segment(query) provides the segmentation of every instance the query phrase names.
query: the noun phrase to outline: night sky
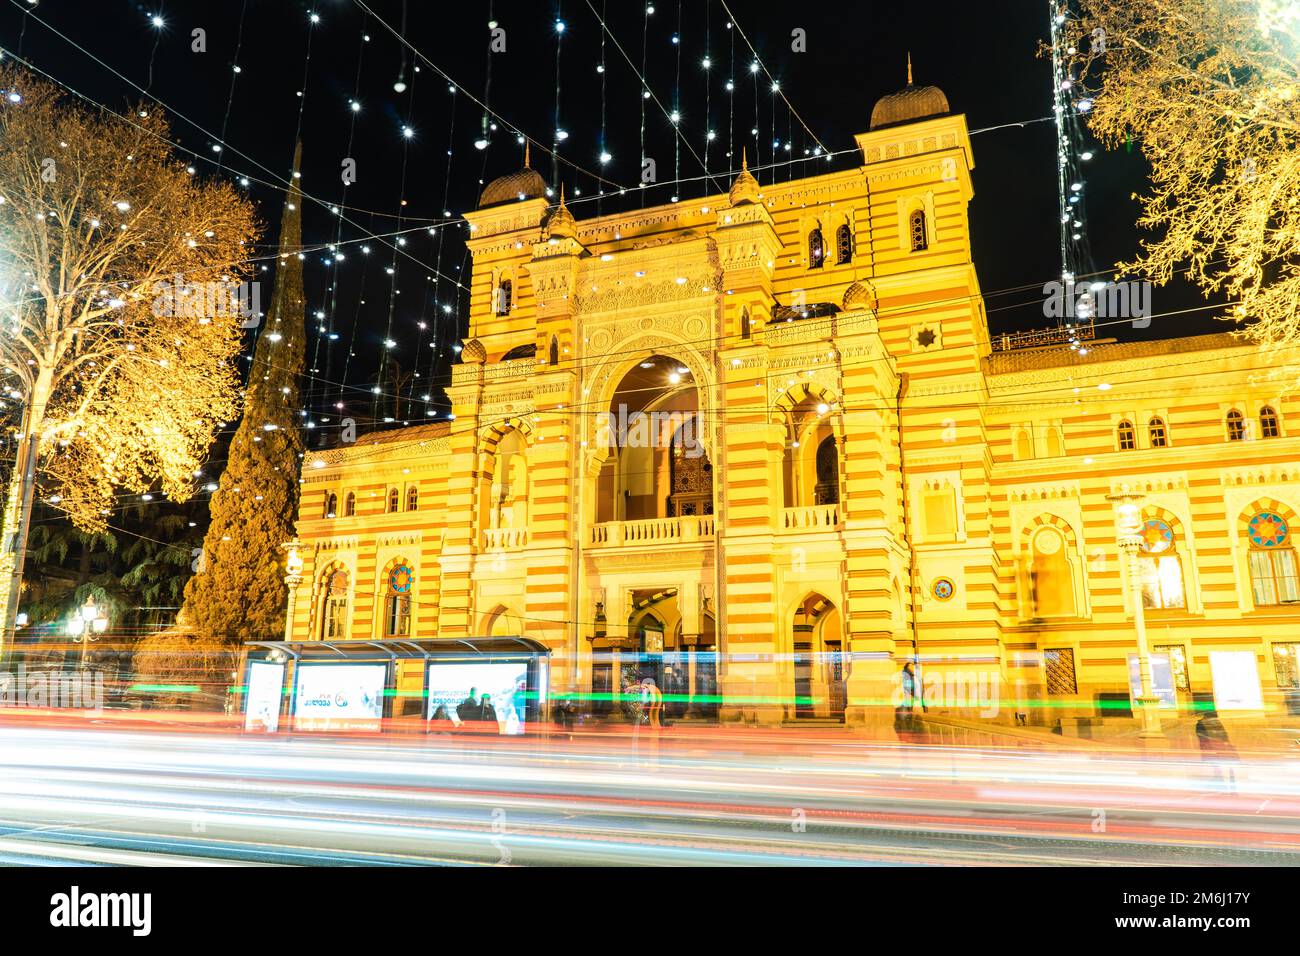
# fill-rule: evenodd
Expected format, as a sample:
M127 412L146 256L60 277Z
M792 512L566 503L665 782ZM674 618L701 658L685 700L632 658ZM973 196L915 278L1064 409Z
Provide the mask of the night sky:
M1046 0L1002 0L974 4L750 2L735 0L657 0L649 17L639 0L565 0L561 3L418 0L157 0L144 4L114 0L0 0L0 44L78 92L121 113L135 108L145 87L173 117L173 137L203 175L247 176L273 244L297 130L303 138L305 207L304 243L312 247L334 241L341 222L328 207L346 202L342 263L322 249L307 257L309 406L313 416L330 415L340 398L365 415L386 337L401 374L401 408L377 410L403 421L425 421L444 408L438 388L466 326L467 299L456 283L469 277L461 224L444 220L474 206L483 183L523 165L519 130L532 139L532 165L555 186L562 181L577 217L725 192L743 144L753 168L779 161L803 158L805 149L850 150L878 98L905 85L908 50L917 84L938 84L973 131L1039 119L1036 123L974 133L973 252L994 332L1044 326L1041 286L1059 275L1055 150L1049 62L1036 54L1048 33ZM1133 192L1144 189L1145 165L1135 144L1131 151L1102 152L1089 165L1085 191L1095 269L1106 269L1138 249ZM1204 304L1196 290L1177 284L1154 292L1155 321L1145 332L1122 327L1106 334L1147 337L1192 334L1224 327L1204 311L1161 319L1159 314ZM659 185L601 199L597 172L621 187L638 183L643 104L647 155L656 161ZM758 170L762 182L848 167L859 160L850 154ZM729 22L727 8L812 134L807 133L761 72L756 95L749 47ZM403 47L381 20L400 33L459 87ZM505 52L488 53L490 19L504 29ZM484 111L474 96L500 114L481 151ZM357 181L345 189L340 176L344 158L356 160ZM677 109L687 146L675 138L666 111ZM643 45L651 101L643 99L639 78ZM549 154L558 128L568 131L556 162ZM206 30L206 52L191 51L195 28ZM791 51L794 29L806 31L806 52ZM407 242L395 254L393 233L401 229ZM608 25L602 74L602 10Z

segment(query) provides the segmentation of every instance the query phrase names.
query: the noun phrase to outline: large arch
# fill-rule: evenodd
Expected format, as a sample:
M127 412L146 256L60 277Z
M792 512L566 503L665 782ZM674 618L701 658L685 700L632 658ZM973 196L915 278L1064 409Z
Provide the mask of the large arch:
M607 447L599 447L595 438L602 425L602 416L606 414L622 381L630 371L652 356L661 355L677 361L688 370L692 379L696 384L701 422L700 438L710 459L714 458L713 428L716 404L716 383L709 360L692 344L685 339L652 328L629 336L617 342L611 341L604 351L607 357L592 370L584 399L594 411L583 418L581 440L585 442L591 461L591 471L597 471L608 455Z
M712 467L707 450L702 404L704 390L689 367L674 356L658 353L638 359L618 380L588 445L596 445L593 458L597 463L592 518L595 523L642 520L711 514L713 509Z

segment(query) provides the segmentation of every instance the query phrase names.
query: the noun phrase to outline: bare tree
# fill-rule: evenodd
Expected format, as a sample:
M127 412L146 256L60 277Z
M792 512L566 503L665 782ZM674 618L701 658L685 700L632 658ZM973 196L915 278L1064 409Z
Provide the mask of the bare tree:
M0 556L0 638L12 632L33 493L38 492L85 531L105 529L119 493L140 493L156 488L179 501L188 498L216 430L237 415L238 381L236 362L245 317L232 294L248 276L257 223L251 203L226 183L204 182L172 154L166 118L144 106L125 119L64 98L58 88L12 65L0 70L0 390L19 438L18 457L4 501L4 547Z

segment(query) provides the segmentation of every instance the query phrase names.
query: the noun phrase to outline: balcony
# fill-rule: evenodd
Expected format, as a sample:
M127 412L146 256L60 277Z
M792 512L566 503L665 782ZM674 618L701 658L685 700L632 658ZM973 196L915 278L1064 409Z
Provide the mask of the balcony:
M834 503L788 508L783 508L781 529L786 532L820 531L838 529L841 523L839 504Z
M715 531L715 520L713 515L693 515L680 517L608 522L595 525L590 530L589 545L595 547L611 547L686 543L713 538Z
M529 534L527 528L504 527L485 529L483 533L483 547L485 551L510 550L518 550L523 548L528 544Z

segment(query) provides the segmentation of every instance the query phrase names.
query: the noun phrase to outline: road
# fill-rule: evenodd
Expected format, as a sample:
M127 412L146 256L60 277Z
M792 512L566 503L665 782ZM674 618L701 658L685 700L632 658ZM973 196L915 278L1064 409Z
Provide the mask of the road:
M504 865L1109 865L1292 865L1300 862L1300 775L1288 756L1243 760L1230 787L1215 767L1181 754L1074 753L910 746L800 731L665 730L661 737L581 734L574 740L387 736L356 737L250 736L229 730L49 725L0 722L0 863L84 865Z

